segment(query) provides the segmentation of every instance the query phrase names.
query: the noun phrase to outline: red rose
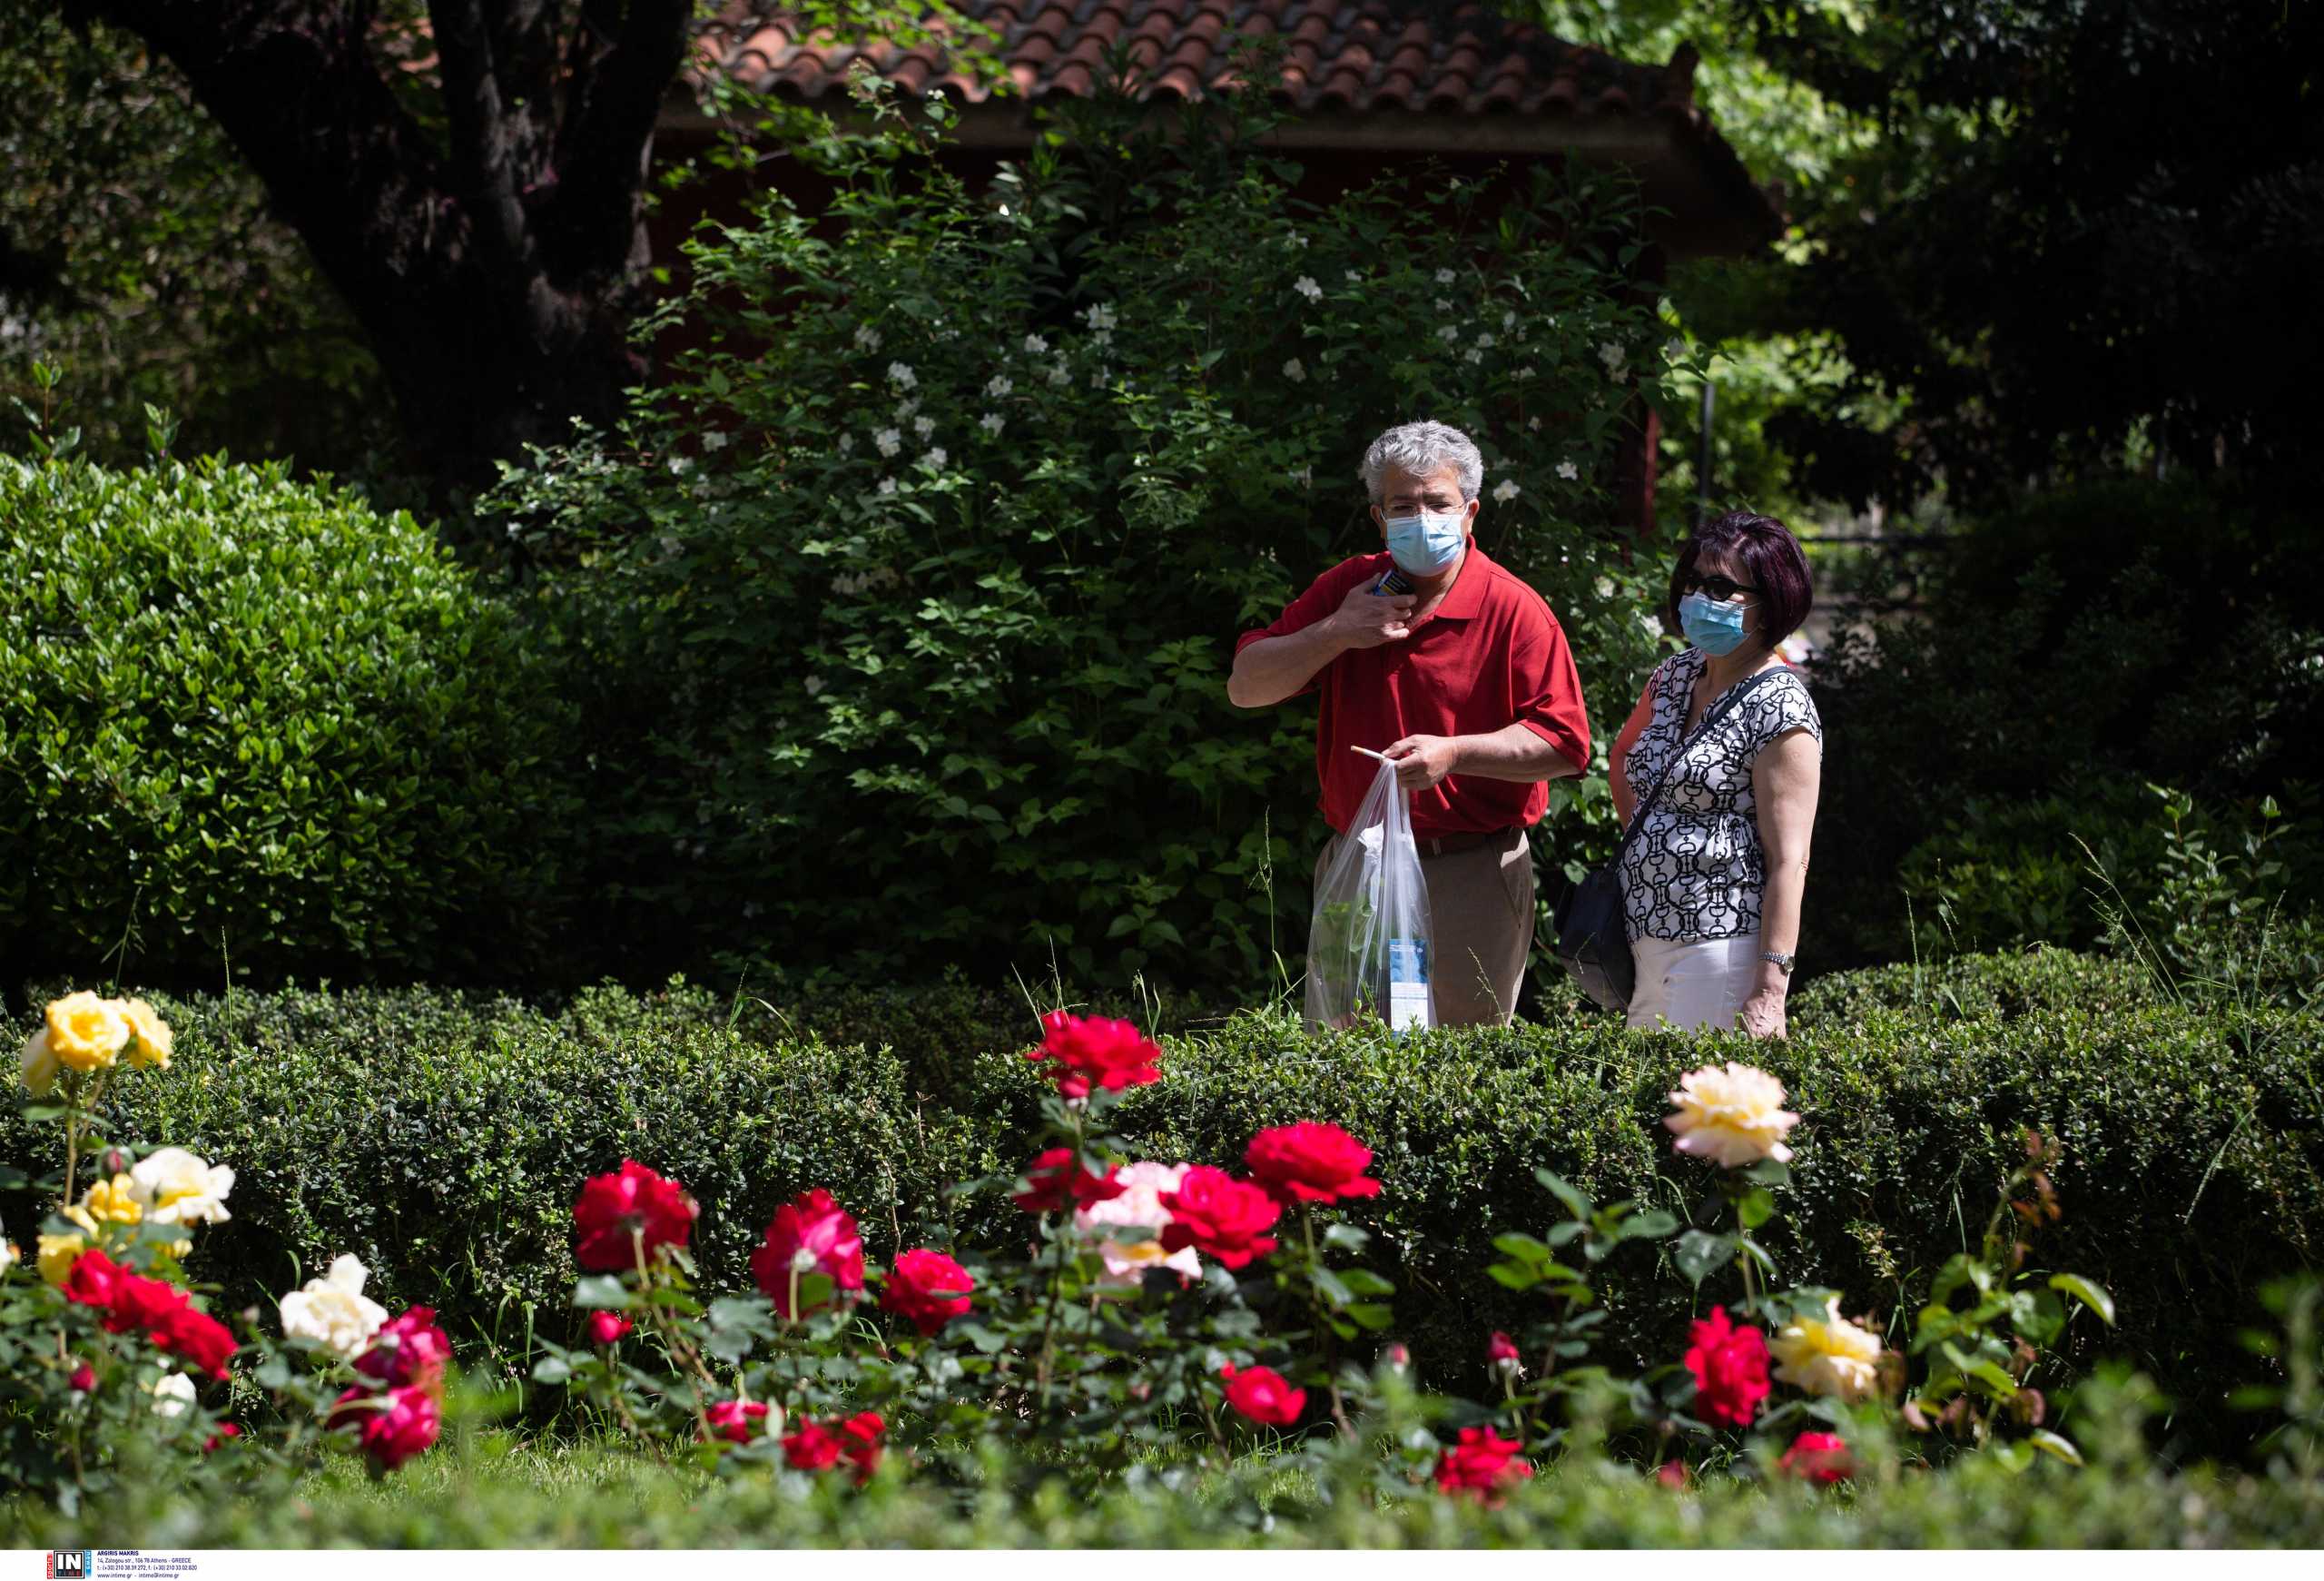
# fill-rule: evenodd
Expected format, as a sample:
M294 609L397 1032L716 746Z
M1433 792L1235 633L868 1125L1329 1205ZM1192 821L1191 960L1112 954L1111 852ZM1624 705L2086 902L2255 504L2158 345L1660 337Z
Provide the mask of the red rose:
M769 1408L765 1403L729 1399L714 1403L706 1409L707 1436L724 1439L739 1445L749 1443L769 1414Z
M1682 1490L1687 1487L1689 1480L1688 1467L1682 1460L1673 1458L1663 1463L1655 1473L1657 1482L1663 1487L1674 1490Z
M1012 1200L1025 1211L1036 1213L1067 1210L1119 1197L1127 1190L1115 1169L1109 1166L1102 1177L1089 1171L1074 1148L1059 1147L1042 1151L1025 1170L1026 1189L1013 1195Z
M392 1470L435 1444L441 1430L440 1408L433 1391L414 1385L377 1393L357 1386L340 1395L326 1425L331 1428L354 1428L359 1447L381 1470Z
M1262 1233L1276 1222L1282 1209L1264 1189L1234 1180L1217 1168L1197 1165L1187 1170L1177 1191L1160 1193L1159 1203L1173 1218L1161 1235L1164 1250L1175 1252L1191 1245L1229 1269L1239 1269L1276 1249L1277 1241Z
M1470 1493L1489 1503L1509 1483L1530 1477L1533 1472L1530 1463L1515 1457L1521 1443L1502 1438L1491 1427L1473 1427L1461 1430L1456 1446L1444 1450L1435 1476L1439 1488L1445 1493Z
M932 1250L913 1250L900 1253L888 1277L881 1305L912 1322L924 1338L935 1335L950 1319L967 1314L971 1305L967 1292L974 1288L973 1279L954 1259Z
M634 1328L632 1320L619 1314L606 1310L597 1310L592 1314L588 1326L590 1339L596 1346L611 1346L628 1335Z
M62 1287L66 1298L74 1303L100 1308L109 1308L113 1302L117 1284L126 1271L101 1250L91 1249L82 1252L71 1265Z
M208 1453L216 1450L223 1442L241 1437L241 1429L236 1423L226 1422L219 1425L217 1430L207 1437L203 1446L203 1452Z
M648 1168L625 1159L617 1171L586 1181L573 1210L579 1236L575 1253L580 1267L594 1272L617 1272L637 1266L637 1234L641 1234L645 1255L650 1259L665 1246L684 1248L699 1207L682 1187Z
M69 1379L70 1388L77 1392L86 1393L93 1392L96 1386L95 1375L91 1365L84 1361L75 1368Z
M372 1346L353 1364L359 1372L394 1386L416 1385L438 1388L452 1350L447 1334L434 1323L433 1308L415 1306L383 1326L374 1336Z
M1077 1017L1060 1010L1043 1016L1044 1042L1024 1055L1028 1060L1054 1062L1049 1072L1060 1095L1069 1100L1085 1099L1095 1086L1112 1091L1158 1082L1161 1074L1156 1065L1162 1052L1127 1021Z
M752 1254L751 1264L756 1284L785 1319L799 1316L791 1310L793 1274L824 1274L839 1290L863 1290L863 1252L856 1220L824 1190L817 1187L779 1208L766 1230L763 1245Z
M1261 1366L1240 1370L1231 1361L1221 1368L1226 1400L1236 1411L1253 1421L1275 1427L1290 1427L1304 1412L1306 1397L1305 1390L1291 1388L1279 1373Z
M794 1469L819 1472L838 1463L846 1448L840 1436L812 1419L803 1419L795 1431L782 1440L787 1464Z
M1828 1432L1813 1431L1800 1433L1777 1462L1784 1472L1803 1479L1828 1485L1846 1480L1853 1473L1852 1459L1844 1438Z
M1698 1387L1696 1400L1699 1415L1711 1423L1747 1428L1754 1419L1760 1403L1770 1392L1768 1355L1763 1332L1754 1326L1732 1326L1725 1308L1714 1308L1706 1319L1696 1321L1690 1327L1690 1347L1683 1359Z
M239 1347L227 1327L193 1309L181 1295L178 1304L169 1309L149 1331L156 1346L184 1359L195 1369L221 1380L228 1376L227 1363Z
M1509 1335L1502 1331L1496 1330L1492 1332L1488 1342L1487 1354L1489 1368L1496 1371L1515 1371L1521 1369L1521 1358L1518 1348Z
M187 1294L166 1280L151 1278L119 1269L112 1279L109 1309L103 1325L108 1332L154 1331L169 1321L171 1313L187 1305Z
M858 1484L868 1481L881 1462L884 1448L884 1420L878 1413L866 1410L837 1424L836 1433L842 1457L855 1467Z
M1374 1155L1342 1128L1325 1122L1305 1122L1259 1131L1246 1148L1246 1161L1253 1179L1286 1206L1294 1202L1327 1202L1375 1196L1381 1191L1381 1181L1363 1175Z

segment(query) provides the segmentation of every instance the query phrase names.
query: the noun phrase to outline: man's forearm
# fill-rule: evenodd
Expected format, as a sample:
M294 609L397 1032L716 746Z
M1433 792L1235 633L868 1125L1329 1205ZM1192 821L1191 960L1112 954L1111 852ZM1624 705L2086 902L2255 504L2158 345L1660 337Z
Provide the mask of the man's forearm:
M1514 724L1497 732L1455 737L1458 757L1452 772L1475 777L1528 783L1580 776L1583 768L1568 759L1538 733L1523 724Z
M1303 629L1250 644L1236 656L1226 687L1230 703L1248 709L1270 706L1295 695L1344 648L1343 641L1328 629L1327 621Z

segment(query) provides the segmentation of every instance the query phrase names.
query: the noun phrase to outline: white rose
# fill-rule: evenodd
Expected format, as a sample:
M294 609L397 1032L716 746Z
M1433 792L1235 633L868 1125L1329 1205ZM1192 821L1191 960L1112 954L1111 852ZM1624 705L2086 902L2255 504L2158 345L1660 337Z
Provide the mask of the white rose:
M153 1408L156 1414L168 1418L182 1415L187 1407L195 1403L197 1398L196 1388L188 1374L175 1371L146 1387L155 1398Z
M1192 1280L1203 1276L1199 1257L1191 1246L1175 1253L1166 1253L1157 1237L1173 1220L1159 1200L1161 1193L1177 1189L1189 1166L1142 1161L1120 1167L1116 1178L1127 1188L1120 1196L1081 1208L1076 1214L1076 1225L1086 1231L1108 1226L1146 1228L1155 1233L1148 1239L1126 1242L1105 1240L1098 1248L1106 1270L1100 1282L1124 1286L1137 1286L1148 1268L1167 1268Z
M27 1041L21 1055L20 1071L23 1081L33 1097L44 1097L52 1092L60 1069L60 1063L53 1050L47 1030L44 1027Z
M231 1217L223 1203L235 1183L235 1173L229 1166L212 1166L185 1150L168 1146L141 1161L131 1170L131 1197L140 1205L148 1222L163 1224L225 1221Z
M352 1253L336 1258L326 1276L308 1281L300 1290L282 1297L281 1309L285 1337L316 1339L340 1355L350 1359L361 1353L388 1318L385 1309L360 1294L369 1272Z

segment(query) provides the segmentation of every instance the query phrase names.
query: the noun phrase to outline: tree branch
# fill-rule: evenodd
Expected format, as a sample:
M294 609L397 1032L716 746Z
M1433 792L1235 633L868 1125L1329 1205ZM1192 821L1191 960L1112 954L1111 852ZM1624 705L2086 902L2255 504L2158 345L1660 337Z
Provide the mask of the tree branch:
M655 126L665 93L684 61L691 37L692 0L629 0L612 47L596 60L584 88L570 99L556 142L557 183L552 223L562 240L558 272L562 278L619 273L628 267L638 242L639 209ZM584 14L582 27L603 22L608 8L592 5Z

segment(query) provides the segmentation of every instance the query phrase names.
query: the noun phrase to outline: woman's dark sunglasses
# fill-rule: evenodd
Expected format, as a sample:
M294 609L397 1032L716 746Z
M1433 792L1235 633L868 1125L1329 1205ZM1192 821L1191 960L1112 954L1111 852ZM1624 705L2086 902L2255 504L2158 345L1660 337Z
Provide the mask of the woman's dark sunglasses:
M1758 588L1736 582L1722 575L1703 576L1691 573L1681 578L1680 588L1682 596L1699 591L1715 602L1728 602L1738 593L1758 594Z

